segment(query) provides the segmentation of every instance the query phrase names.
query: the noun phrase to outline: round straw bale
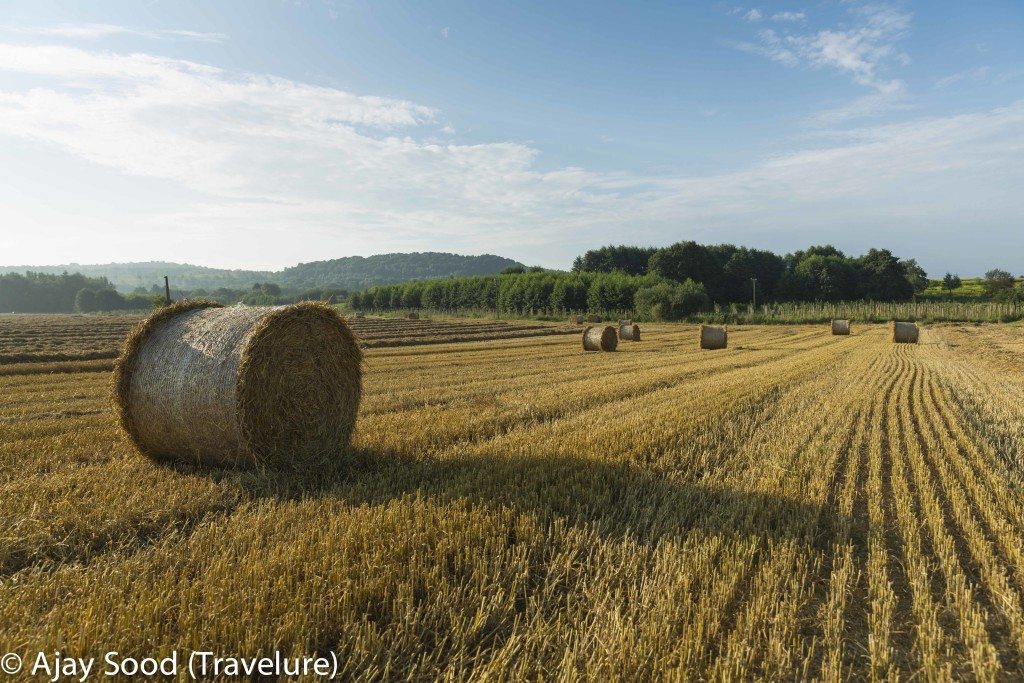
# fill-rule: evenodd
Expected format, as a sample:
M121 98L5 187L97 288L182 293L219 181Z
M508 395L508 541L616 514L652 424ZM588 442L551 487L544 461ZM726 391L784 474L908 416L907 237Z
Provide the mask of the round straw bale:
M411 311L406 314L406 319L413 320L418 320L420 316L419 317L419 313L415 311Z
M619 330L619 337L621 340L640 341L640 330L639 326L631 323L620 325Z
M580 325L584 324L586 318L582 315L575 315L569 321L575 324Z
M721 326L701 325L700 332L700 349L721 349L727 347L727 327Z
M893 343L909 343L914 344L918 343L919 329L915 322L906 322L892 321L890 325L891 339Z
M832 335L850 335L850 320L846 319L833 319L831 325Z
M617 346L617 337L614 326L588 326L583 333L583 348L587 351L615 351Z
M598 323L602 322L602 317L595 314L591 314L586 317L586 323Z
M358 318L364 318L365 316L365 312L361 310L359 310L355 312L355 317Z
M632 325L632 321L630 320L623 320L619 319L618 323L620 327L624 325Z
M130 333L115 364L113 379L113 403L121 426L140 452L155 459L199 462L219 466L250 465L297 469L336 457L344 451L355 425L361 392L361 349L349 328L332 306L312 302L283 307L225 307L211 301L183 301L164 308L137 325Z

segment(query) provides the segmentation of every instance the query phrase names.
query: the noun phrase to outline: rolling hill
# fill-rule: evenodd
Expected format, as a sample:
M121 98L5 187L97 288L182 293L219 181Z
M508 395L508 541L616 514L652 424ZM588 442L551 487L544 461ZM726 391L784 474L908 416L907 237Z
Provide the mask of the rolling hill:
M77 272L92 277L105 277L122 292L130 292L138 287L148 288L162 284L164 275L169 276L173 287L182 290L229 288L234 289L247 289L257 282L273 282L286 289L303 289L315 287L327 287L351 290L369 286L436 277L497 274L504 268L521 265L514 260L489 254L470 256L439 252L381 254L367 257L355 256L300 264L278 271L232 270L166 262L149 262L94 264L66 264L47 266L1 266L0 273L31 271L56 274Z

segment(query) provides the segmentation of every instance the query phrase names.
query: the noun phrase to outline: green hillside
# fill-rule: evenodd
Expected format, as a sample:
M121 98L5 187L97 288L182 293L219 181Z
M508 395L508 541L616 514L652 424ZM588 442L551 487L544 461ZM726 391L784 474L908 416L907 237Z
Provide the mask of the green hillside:
M90 277L105 277L121 292L130 292L139 286L149 290L154 284L162 287L164 275L168 275L175 290L250 289L256 282L272 282L292 291L318 287L327 287L349 290L424 278L496 274L504 268L521 265L513 260L493 255L468 256L437 252L384 254L367 257L356 256L301 264L279 271L231 270L165 262L82 264L75 263L47 266L0 266L0 274L29 271L49 274L78 273Z

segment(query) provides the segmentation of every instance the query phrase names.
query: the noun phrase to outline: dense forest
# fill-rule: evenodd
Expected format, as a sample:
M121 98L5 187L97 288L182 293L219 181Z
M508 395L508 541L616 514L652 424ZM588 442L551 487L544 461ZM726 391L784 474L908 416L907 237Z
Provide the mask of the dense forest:
M294 295L313 288L340 290L362 289L370 286L438 277L483 275L499 273L503 269L522 265L513 260L493 255L468 256L439 252L382 254L368 257L357 256L301 264L278 271L229 270L166 262L150 262L91 265L72 264L34 267L2 266L0 273L31 272L47 274L77 273L94 278L104 278L119 291L125 294L141 289L147 291L156 286L163 287L163 277L168 276L173 287L179 291L218 290L246 292L256 285L267 283L278 285L286 292Z

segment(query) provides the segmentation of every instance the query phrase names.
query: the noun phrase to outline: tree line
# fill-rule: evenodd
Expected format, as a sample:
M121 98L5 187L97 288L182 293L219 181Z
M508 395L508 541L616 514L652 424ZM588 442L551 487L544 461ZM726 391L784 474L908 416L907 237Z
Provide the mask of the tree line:
M906 301L928 286L927 276L914 260L901 261L888 250L872 249L864 256L850 257L831 246L815 246L783 256L767 251L729 245L702 245L688 240L663 248L609 246L589 251L576 259L571 272L551 272L538 267L509 269L497 276L437 279L370 288L350 295L350 303L355 309L380 311L422 308L443 310L466 309L486 310L508 315L557 315L576 312L633 312L648 319L673 320L710 308L713 304L748 303L756 297L759 302L872 300L879 301Z
M913 259L901 261L887 249L871 249L863 256L851 257L830 245L814 246L785 255L728 244L704 245L691 241L682 241L664 248L650 248L622 245L590 250L576 259L573 265L573 272L621 272L636 275L655 275L679 282L690 279L703 284L711 300L720 304L750 302L754 296L763 301L845 301L859 299L882 301L906 301L929 286L927 275Z
M674 319L700 310L710 303L703 286L691 280L678 283L656 275L630 275L619 272L610 273L533 271L520 272L516 270L498 275L437 279L374 287L350 295L349 304L357 310L381 311L425 308L439 310L485 310L507 315L560 315L573 312L595 311L608 312L616 311L627 312L640 308L661 319Z
M151 296L122 296L105 277L88 277L79 273L64 273L57 275L30 271L25 273L0 274L0 312L85 312L119 310L143 310L151 308L153 304Z

